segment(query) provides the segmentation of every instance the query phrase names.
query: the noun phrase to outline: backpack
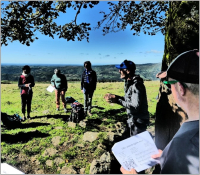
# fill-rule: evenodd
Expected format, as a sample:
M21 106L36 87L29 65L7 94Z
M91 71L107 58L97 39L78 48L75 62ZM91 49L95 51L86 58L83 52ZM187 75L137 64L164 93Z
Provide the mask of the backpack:
M1 111L1 120L4 126L8 128L15 128L21 125L22 118L17 114L11 115L7 115L6 113L2 113Z
M71 103L75 102L75 99L73 97L69 96L68 95L65 99L66 104L67 103Z
M84 119L84 114L83 105L77 101L76 101L71 104L72 110L70 116L68 120L69 121L76 123L78 123L82 120Z

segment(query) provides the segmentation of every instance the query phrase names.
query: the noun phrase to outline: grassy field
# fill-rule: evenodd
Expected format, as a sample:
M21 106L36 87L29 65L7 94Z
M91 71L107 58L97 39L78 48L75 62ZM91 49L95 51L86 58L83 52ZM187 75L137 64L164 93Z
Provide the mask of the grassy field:
M33 89L33 98L32 105L31 120L26 120L21 127L9 130L1 126L1 162L6 162L21 169L26 173L37 174L44 173L51 174L60 173L61 167L73 165L78 169L85 168L85 174L89 174L89 168L93 159L98 158L102 155L102 151L96 147L104 142L105 132L112 130L115 123L119 121L124 123L126 114L122 107L116 104L108 104L103 98L106 93L111 93L123 96L124 95L123 88L124 84L121 82L117 82L113 83L99 83L93 97L93 110L92 108L93 117L88 117L88 120L100 121L98 126L94 124L87 128L83 128L78 125L74 128L69 127L66 121L70 114L71 107L68 105L69 112L64 114L64 110L56 111L55 96L54 92L50 93L46 91L48 84L37 83ZM18 113L21 116L21 102L19 90L16 83L11 84L1 84L1 111L11 115ZM158 93L159 85L159 81L147 81L145 84L147 92L148 105L151 118L151 124L148 129L152 131L154 130L154 119L157 101L156 97ZM80 89L80 82L69 82L68 86L69 86L66 96L71 96L83 104L84 99ZM91 143L83 143L82 140L83 134L87 131L94 131L100 133L98 139ZM57 151L56 155L45 157L44 153L47 148L55 148ZM61 137L59 145L55 146L52 144L52 140L56 135ZM64 162L57 164L53 161L57 158L61 158ZM47 165L47 161L52 161L52 165ZM80 149L79 144L85 144Z

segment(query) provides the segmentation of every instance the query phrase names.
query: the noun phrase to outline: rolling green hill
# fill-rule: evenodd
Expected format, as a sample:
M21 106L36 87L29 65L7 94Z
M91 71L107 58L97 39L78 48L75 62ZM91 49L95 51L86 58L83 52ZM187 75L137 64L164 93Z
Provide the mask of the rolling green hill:
M50 80L53 74L55 68L59 68L63 74L64 73L66 76L68 81L80 81L81 77L81 75L84 69L83 66L69 66L71 65L65 66L54 66L34 65L30 65L31 69L31 73L34 77L36 82L50 82ZM95 66L91 67L96 71L98 80L100 82L107 82L122 81L120 78L119 74L118 69L115 68L115 65L101 65L99 66ZM136 67L136 74L140 74L141 77L145 80L156 80L156 79L155 75L160 71L161 67L161 63L149 63L147 64L137 64ZM22 71L21 70L22 66L12 65L1 65L1 80L16 81L18 80L18 78Z

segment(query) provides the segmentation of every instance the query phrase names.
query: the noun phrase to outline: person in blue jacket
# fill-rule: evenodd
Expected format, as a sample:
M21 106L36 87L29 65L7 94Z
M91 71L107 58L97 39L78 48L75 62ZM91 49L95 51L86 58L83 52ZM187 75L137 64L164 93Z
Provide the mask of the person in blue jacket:
M81 80L81 91L83 92L84 96L84 114L87 115L87 110L90 117L92 115L91 111L92 107L92 99L94 91L96 90L97 78L96 72L93 69L92 71L91 63L90 61L86 61L85 63L84 61L84 67L85 69L82 75Z

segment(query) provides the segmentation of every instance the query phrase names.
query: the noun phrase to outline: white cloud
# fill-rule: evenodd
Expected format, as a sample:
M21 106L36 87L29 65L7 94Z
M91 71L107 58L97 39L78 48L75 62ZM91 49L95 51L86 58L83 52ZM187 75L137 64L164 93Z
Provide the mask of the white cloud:
M164 52L165 51L152 50L144 52L147 53L154 53L159 54Z

